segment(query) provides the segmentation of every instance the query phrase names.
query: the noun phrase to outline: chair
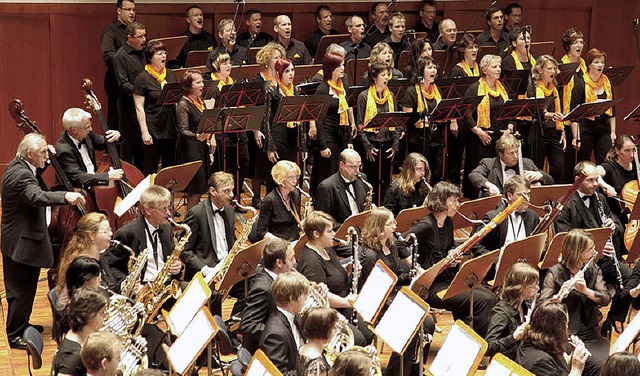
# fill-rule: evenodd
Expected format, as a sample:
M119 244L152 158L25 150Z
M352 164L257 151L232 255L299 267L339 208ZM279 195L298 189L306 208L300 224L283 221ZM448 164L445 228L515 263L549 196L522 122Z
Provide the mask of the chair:
M246 371L252 358L251 353L245 348L243 347L239 349L237 355L237 359L231 363L230 368L232 376L242 376Z
M44 346L42 335L37 331L34 327L28 326L23 333L23 338L27 345L28 364L29 370L29 374L32 375L31 368L38 370L42 367L42 354Z
M58 299L57 294L58 289L59 288L55 287L47 293L47 297L49 302L52 314L53 321L52 328L52 339L55 340L58 345L60 344L62 335L62 322L63 318L57 310L56 308Z

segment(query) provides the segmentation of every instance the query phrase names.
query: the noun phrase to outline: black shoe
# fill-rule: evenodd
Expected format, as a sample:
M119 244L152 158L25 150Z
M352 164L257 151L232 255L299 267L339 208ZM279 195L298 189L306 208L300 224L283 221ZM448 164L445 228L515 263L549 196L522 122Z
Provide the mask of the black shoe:
M259 210L260 209L262 204L262 200L258 197L253 197L252 200L252 206L257 210Z
M9 339L9 342L10 348L27 350L27 344L22 337L16 337L12 339Z
M42 325L34 324L29 323L28 325L36 329L39 333L43 333L44 331L44 327Z
M611 320L607 319L602 323L601 331L601 335L606 338L610 338L611 333L614 327L613 323Z

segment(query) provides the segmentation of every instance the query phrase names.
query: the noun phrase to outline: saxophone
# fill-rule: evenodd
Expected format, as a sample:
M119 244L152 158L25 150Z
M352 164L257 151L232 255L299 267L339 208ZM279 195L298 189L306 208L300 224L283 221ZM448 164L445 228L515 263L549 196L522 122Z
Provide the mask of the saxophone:
M257 220L258 214L254 207L240 205L238 201L234 200L232 202L234 205L251 212L252 217L246 221L240 234L233 246L224 259L218 271L214 276L209 284L214 283L215 289L222 294L222 300L226 299L230 291L231 287L225 289L221 289L221 284L224 280L228 272L234 258L239 254L248 238L254 222Z
M177 280L172 280L170 284L166 284L170 277L170 268L173 263L178 260L183 250L191 235L191 229L185 224L178 224L170 218L168 220L173 227L180 227L186 232L175 247L171 255L166 259L164 264L154 280L146 283L136 296L136 302L142 303L146 314L149 319L154 318L160 308L171 295L176 299L180 292L180 289Z
M372 185L366 180L366 176L362 173L358 173L357 178L359 179L367 186L368 190L364 206L364 211L371 210L373 207L372 201L374 189Z
M142 272L147 262L148 256L148 250L146 247L136 258L134 250L117 240L110 240L111 246L124 248L126 250L130 253L128 264L128 271L129 273L121 284L121 295L132 299Z
M313 211L313 202L312 197L299 186L296 186L296 188L300 193L300 194L306 198L306 201L304 207L305 210L304 215L301 219L299 225L300 229L303 230L302 228L304 221L311 211Z

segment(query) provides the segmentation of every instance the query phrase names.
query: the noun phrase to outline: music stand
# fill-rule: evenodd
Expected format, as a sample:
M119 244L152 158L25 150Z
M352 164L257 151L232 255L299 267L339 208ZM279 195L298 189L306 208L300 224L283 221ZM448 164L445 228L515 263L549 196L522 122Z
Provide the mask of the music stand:
M201 66L197 66L185 68L172 69L175 75L178 82L181 82L183 76L186 71L192 69L200 71L203 77L204 77L205 72L206 70L206 66L204 65L199 65ZM206 82L205 80L205 84L206 86Z
M499 253L499 249L474 258L463 263L453 280L447 289L441 291L437 294L443 301L468 291L470 291L469 315L470 321L469 326L473 329L473 319L474 315L473 311L474 305L474 288L480 284L485 277Z
M180 296L175 303L168 314L164 317L170 331L176 336L180 336L184 331L193 318L204 305L211 295L211 290L204 280L200 271L193 278L186 288L182 292Z
M165 106L175 105L183 96L182 90L180 87L181 83L177 82L175 83L167 83L162 90L159 97L158 102ZM209 81L204 82L203 92L202 97L203 100L211 99L213 95L213 85L218 81Z
M540 42L533 42L530 44L529 51L530 54L538 57L545 54L553 56L555 49L555 41L542 41Z
M479 80L479 77L444 77L442 78L437 78L434 83L439 89L443 99L460 98L464 98L467 90L471 85Z
M169 37L160 38L156 38L148 42L157 41L161 42L165 45L167 54L167 61L176 60L188 39L189 38L185 35L181 36Z
M393 131L402 127L405 127L412 114L411 113L397 112L388 112L386 113L378 113L362 128L365 130L375 130L379 131L383 129L389 129L389 131ZM389 170L386 179L383 179L382 162L383 158L387 158L384 155L384 150L379 150L377 157L378 161L378 170L377 177L378 175L377 188L377 205L380 206L383 194L382 189L382 185L385 180L391 185L393 169Z
M244 375L247 376L282 376L282 374L272 362L261 349L257 349L248 366Z
M324 118L328 109L328 106L331 100L331 96L327 94L313 94L315 95L288 97L283 97L280 102L277 110L276 110L273 122L274 124L281 123L294 122L315 121Z
M164 168L155 176L154 184L162 186L168 189L171 195L171 199L170 203L171 209L171 213L174 213L174 199L176 191L184 191L194 176L200 168L203 162L201 161L195 161Z
M405 68L410 64L411 56L411 51L409 50L403 50L400 54L396 68L397 69L402 72L404 72Z
M562 249L562 243L568 232L562 232L556 234L552 239L547 249L545 256L540 265L539 269L544 270L558 263ZM594 243L597 250L602 250L606 243L612 230L607 227L605 228L585 229L586 232L591 233L594 238Z
M538 113L535 111L543 112L554 98L552 96L547 98L537 98L515 99L511 99L505 102L501 108L496 118L497 121L506 120L521 117L534 117Z
M528 70L516 70L506 71L502 71L500 80L503 84L508 93L510 98L515 98L526 93L529 78L529 74L530 74Z
M398 281L398 277L395 274L382 260L378 260L362 287L354 304L354 308L365 322L372 324L376 323L379 316L394 287Z
M360 58L356 59L351 59L346 62L345 66L345 70L350 76L352 73L356 76L351 78L352 83L360 82L362 76L368 69L369 58Z
M314 76L322 68L322 64L314 64L310 65L299 65L295 67L294 85L298 85L306 80L310 77Z
M520 365L507 357L501 353L496 353L491 360L484 374L486 376L497 376L501 375L518 376L536 376L530 372Z
M184 68L188 68L200 66L205 66L207 58L211 51L209 50L193 50L188 53L185 61Z
M547 236L546 232L539 234L530 236L520 240L512 242L502 249L498 258L495 276L493 284L494 289L503 285L504 278L508 269L517 262L524 262L530 265L534 268L537 268L543 252Z
M170 365L170 375L172 369L182 375L187 374L187 372L194 364L197 358L217 334L220 329L213 318L210 312L206 307L202 307L194 317L186 328L166 352Z
M455 65L452 58L453 54L453 48L446 50L432 50L432 58L440 68L439 76L448 76L453 66ZM421 72L418 73L421 74Z
M313 82L303 83L296 86L300 92L300 95L312 95L316 93L317 87L321 84L321 80L317 82Z
M443 99L438 103L429 116L429 122L443 122L460 119L466 117L469 112L477 108L478 104L483 100L484 96L475 96L473 97L460 97L448 99Z
M609 355L619 352L626 351L629 346L637 340L637 336L640 331L640 314L636 314L635 316L619 336L617 340L613 344L610 349Z
M248 50L249 61L252 62L256 62L256 58L257 54L262 48L263 47L250 47Z
M396 220L397 224L396 231L403 233L407 231L414 226L415 223L430 214L430 210L423 206L405 209L404 209L397 215Z
M627 115L624 118L625 121L630 120L636 121L640 121L640 104L639 104Z
M550 205L553 207L555 201L564 196L571 187L571 184L561 184L559 185L551 185L532 187L530 192L529 201L531 205L539 206ZM539 216L545 215L546 211L542 208L532 207L531 208L537 212Z
M260 65L254 64L244 64L242 65L236 65L232 66L231 70L230 77L234 77L234 79L238 82L245 80L252 81L254 77L264 69L264 67Z
M585 118L589 118L601 115L616 104L622 100L620 99L614 99L612 100L599 100L594 102L588 103L583 103L579 105L572 110L561 119L563 121L569 121L573 122Z
M472 329L460 320L456 320L452 326L429 368L428 371L430 375L438 376L459 375L474 376L488 347L487 342Z
M266 86L267 82L249 82L247 83L237 83L233 85L226 85L222 87L219 97L216 102L216 108L228 107L255 106L264 104Z
M558 68L560 72L556 75L556 79L558 84L557 86L560 87L564 86L570 82L577 70L580 62L574 62L570 63L558 64Z
M490 54L496 55L500 55L500 54L496 46L492 46L488 45L489 46L479 46L477 54L476 60L479 64L484 56Z
M299 259L299 255L302 248L307 242L308 241L308 237L304 233L300 238L296 243L294 247L294 251L296 259Z
M244 284L245 300L248 293L248 280L255 272L258 264L262 258L263 254L263 250L267 243L267 238L252 244L238 252L231 262L226 272L215 286L215 290L222 293L222 301L225 300L232 286L244 279ZM205 279L209 285L220 278L219 273L224 271L219 271L210 279Z
M612 86L620 86L624 83L631 73L635 68L634 66L611 67L611 66L605 69L603 73L608 77L610 82Z
M400 103L403 99L404 94L407 88L408 87L412 86L411 80L408 78L398 78L389 80L387 85L389 89L393 94L396 101L396 103Z
M322 36L319 42L318 47L316 51L316 54L313 60L314 64L322 64L323 59L326 53L326 50L329 45L333 43L340 45L343 42L349 38L350 34L335 34L333 35L326 35Z
M340 239L344 239L346 237L349 227L353 226L354 228L358 229L362 229L367 218L371 211L372 210L367 210L360 213L351 216L346 219L338 229L335 236Z
M349 107L356 107L357 109L357 103L359 95L364 91L369 89L369 87L365 86L352 86L346 89L347 95L347 100Z
M454 215L453 220L454 229L458 229L476 225L476 223L471 222L461 216L463 215L468 218L478 220L482 220L485 213L496 208L498 204L502 199L502 195L498 195L496 196L491 196L463 202L458 209L458 212Z

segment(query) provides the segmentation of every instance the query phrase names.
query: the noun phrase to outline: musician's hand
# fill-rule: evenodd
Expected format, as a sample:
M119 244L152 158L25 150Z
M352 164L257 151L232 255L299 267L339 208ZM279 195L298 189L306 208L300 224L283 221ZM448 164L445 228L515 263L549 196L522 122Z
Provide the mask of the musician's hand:
M610 185L603 181L600 181L603 179L599 179L599 183L601 183L599 185L603 191L604 194L608 197L613 197L617 196L617 193L615 189Z
M309 126L309 130L308 134L310 139L312 140L316 140L317 138L317 130L316 126L312 124L312 125Z
M265 137L263 133L261 131L257 130L253 130L255 141L258 147L258 148L262 149L263 147L263 140Z
M615 144L615 141L617 137L615 133L616 132L612 132L610 133L611 143L612 145Z
M491 196L495 196L500 194L500 191L498 187L492 183L488 181L484 184L484 186L489 194Z
M147 145L152 145L153 143L153 139L147 130L147 132L142 132L142 139L144 144Z
M108 172L109 180L121 180L124 174L123 170L121 169L110 169Z
M371 147L366 153L367 160L371 161L375 161L376 158L378 154L378 149Z
M356 137L358 129L355 124L351 124L350 126L351 130L350 129L351 133L351 137L354 138Z
M602 254L608 257L612 257L610 258L616 257L616 253L614 248L611 242L606 242L604 247L602 251Z
M521 340L523 336L525 328L528 325L526 324L528 323L524 322L518 326L513 333L513 338L517 341Z
M182 264L179 260L175 260L171 265L169 269L170 274L175 275L180 273L182 269Z
M567 147L566 138L566 133L563 131L562 131L560 140L559 142L562 146L563 153L565 150L566 152L566 145Z
M206 265L204 266L203 266L201 270L203 277L206 277L213 273L215 269Z
M492 138L491 140L491 135L494 131L485 131L479 127L475 127L479 129L474 133L479 137L479 138L483 144L483 145L487 146L491 144Z
M390 159L392 162L394 159L394 157L396 153L396 150L394 148L390 148L386 150L387 155L387 159Z
M574 289L581 293L582 294L587 295L589 289L586 285L586 282L583 275L582 275L578 277L574 286Z
M273 163L277 163L279 158L277 151L269 151L267 154L269 161L271 161Z
M84 204L85 200L84 196L80 193L74 192L66 192L65 195L65 199L69 204L73 205L77 205L80 203Z
M105 133L107 140L107 142L111 143L115 142L119 140L121 136L120 132L116 130L109 130Z
M209 138L212 135L209 133L196 133L196 139L201 142L206 142Z
M616 225L614 221L610 218L606 218L603 223L602 226L604 227L608 227L615 231Z
M524 177L531 183L533 183L539 181L543 178L543 174L541 172L537 171L525 171L524 173Z
M573 148L577 151L580 150L580 146L581 140L574 137L572 140L572 144Z
M331 150L328 148L321 150L320 153L321 157L325 158L329 158L331 155Z
M345 297L346 302L348 303L350 307L353 307L354 304L357 299L358 295L359 294L351 293L349 295Z
M217 147L217 143L215 139L215 137L211 137L210 140L210 153L214 155ZM211 160L213 161L213 157Z
M581 371L583 370L586 362L589 356L586 347L581 347L575 349L572 354L571 367L573 369L575 369Z
M406 134L406 132L402 131L404 132L401 132L399 139L402 140Z
M308 156L308 152L302 152L302 160L303 162L307 160Z
M452 134L456 137L458 136L459 128L457 121L458 120L452 120L450 124L450 130Z

